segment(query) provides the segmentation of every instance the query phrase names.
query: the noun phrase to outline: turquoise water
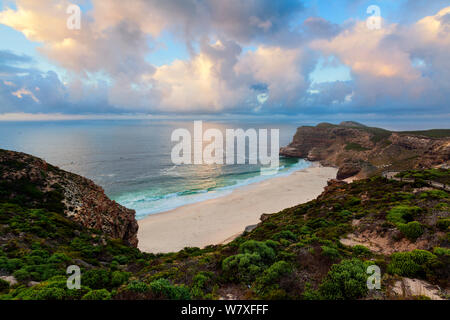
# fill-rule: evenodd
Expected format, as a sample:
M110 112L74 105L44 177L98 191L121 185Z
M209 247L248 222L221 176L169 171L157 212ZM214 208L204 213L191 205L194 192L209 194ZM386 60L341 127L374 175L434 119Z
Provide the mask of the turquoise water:
M227 168L215 166L206 169L204 168L200 169L195 166L173 166L161 173L161 175L166 177L165 182L158 187L149 188L123 193L113 197L118 202L127 207L135 209L138 219L150 214L167 211L178 207L184 205L219 197L229 194L236 188L276 177L285 176L295 171L306 168L310 165L309 161L283 158L280 161L280 166L277 174L268 176L266 175L260 175L259 169L253 169L249 166L244 166L241 168L232 168L235 166L229 166Z
M62 122L0 123L0 148L24 152L40 157L61 168L89 178L104 188L107 195L126 207L136 210L138 220L148 215L173 209L183 205L218 197L228 194L237 188L264 180L286 175L309 166L309 162L303 160L280 158L278 174L267 176L260 175L260 165L173 165L170 155L172 147L171 134L176 128L185 128L193 132L193 121L162 121L70 121ZM267 129L276 128L280 130L280 146L287 145L296 131L297 124L283 123L278 124L234 122L204 122L203 129L216 128L223 131L228 128L257 129L262 128Z

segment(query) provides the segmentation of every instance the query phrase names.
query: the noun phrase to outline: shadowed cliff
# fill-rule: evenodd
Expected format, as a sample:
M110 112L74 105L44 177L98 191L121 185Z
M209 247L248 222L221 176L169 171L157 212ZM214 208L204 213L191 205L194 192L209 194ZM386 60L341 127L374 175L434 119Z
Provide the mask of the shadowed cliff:
M306 158L312 161L319 161L324 165L339 167L337 179L345 179L356 175L360 178L368 177L389 170L401 171L407 169L420 169L438 167L448 167L450 159L450 130L434 130L410 132L393 132L383 129L365 126L356 122L347 121L337 125L322 123L315 127L305 126L298 128L292 142L286 147L280 148L280 156Z
M26 154L0 149L0 200L21 205L28 208L45 209L54 212L63 214L73 221L78 223L87 228L100 230L106 235L112 238L122 239L131 246L137 246L138 242L137 236L138 226L135 216L135 211L124 207L109 199L105 194L103 189L90 180L75 174L67 172L49 164L38 158Z

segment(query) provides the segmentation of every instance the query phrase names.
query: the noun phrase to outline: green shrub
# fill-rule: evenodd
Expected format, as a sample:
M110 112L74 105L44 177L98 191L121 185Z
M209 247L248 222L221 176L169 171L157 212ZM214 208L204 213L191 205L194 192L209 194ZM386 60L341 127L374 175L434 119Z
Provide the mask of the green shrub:
M252 240L248 240L240 245L239 250L240 253L247 254L254 254L254 253L259 255L263 261L268 262L270 262L274 259L276 254L274 249L273 248L274 242L264 242Z
M256 253L245 253L243 254L239 254L228 257L222 262L222 269L226 278L232 281L242 281L248 283L252 282L257 275L262 271L265 265L260 255Z
M365 246L359 245L355 245L352 249L353 253L358 257L368 257L372 255L371 251L367 248Z
M12 259L8 259L5 266L6 271L10 272L10 273L15 271L16 270L21 269L24 264L20 259L14 258Z
M442 218L437 221L436 225L439 229L443 231L447 231L449 229L450 223L450 218Z
M430 191L426 191L420 194L420 198L423 199L431 198L432 199L443 199L448 198L448 193L442 190L428 190Z
M127 286L127 289L134 292L139 293L144 293L148 292L150 288L149 287L146 283L142 282L143 281L133 280L135 281L131 281Z
M314 290L314 289L311 284L312 283L307 282L305 285L304 290L302 294L302 298L305 300L319 300L322 298L319 292L319 290Z
M433 250L433 253L438 256L450 256L450 249L446 248L439 247L435 247Z
M405 192L399 191L401 192L396 192L393 194L392 195L392 200L396 201L401 200L411 200L415 198L415 195L412 193Z
M406 223L412 221L414 217L422 212L422 208L415 206L399 205L391 209L388 213L386 217L386 219L390 222L395 224L398 223Z
M357 197L352 196L346 203L346 206L352 207L353 206L359 205L361 203L361 199Z
M99 289L101 290L94 290L90 291L82 297L82 300L110 300L111 298L111 294L108 290L104 289Z
M66 263L71 261L71 258L66 255L67 254L61 253L55 253L48 259L48 263L55 263L57 264L62 263Z
M419 222L415 221L413 221L406 224L400 223L396 224L399 229L409 240L414 241L423 234L424 231L422 226Z
M364 147L357 143L348 143L345 148L345 150L350 151L364 151L371 150Z
M241 244L239 248L239 254L228 257L222 261L222 268L226 277L232 281L242 281L248 283L252 282L257 275L275 259L276 253L274 248L277 244L275 241L269 240L265 242L250 240Z
M8 289L9 289L10 285L9 282L2 279L0 279L0 292L4 291Z
M322 218L315 218L307 221L305 225L307 227L314 230L321 228L327 227L331 225L332 224L328 221Z
M278 240L282 239L291 240L296 240L297 238L295 234L292 231L288 230L284 230L276 234L271 238L274 240Z
M129 262L129 258L127 256L123 255L119 255L114 257L113 261L117 261L118 264L123 265Z
M288 263L285 261L281 260L276 262L266 269L261 276L257 278L256 282L262 284L267 285L275 283L278 279L284 275L288 274L292 272L292 266Z
M82 274L81 278L82 284L92 289L100 289L109 288L110 286L111 279L111 275L109 271L101 269L94 269L86 272Z
M70 290L67 288L66 277L62 276L58 276L52 278L37 285L29 288L18 288L14 294L16 296L15 299L24 300L68 300L79 299L89 291L89 289L83 286L79 289L74 290Z
M131 275L131 273L127 272L117 271L113 271L111 274L111 282L110 282L112 287L118 287L127 282L129 278Z
M212 283L211 278L215 275L211 272L209 272L201 271L194 276L191 291L191 295L195 298L203 298L204 294L204 290L206 290L208 286L208 285Z
M24 269L19 269L13 273L13 276L18 280L24 282L22 281L27 281L31 279L31 274Z
M161 278L150 283L149 287L152 292L158 297L163 299L180 300L187 300L191 298L189 290L186 286L182 285L174 285L170 283L167 279Z
M391 261L387 268L387 272L391 274L396 274L402 276L412 277L419 276L424 277L428 263L437 258L435 255L430 252L423 250L414 250L411 252L398 252L391 255Z
M351 211L347 210L342 210L341 212L340 210L339 216L343 218L348 218L353 216L353 213Z
M322 298L329 300L356 299L363 297L367 294L367 278L368 276L366 272L367 267L363 261L355 258L351 260L344 260L340 263L332 266L326 277L319 287L319 292Z
M261 298L266 299L278 299L282 298L287 294L282 290L280 289L278 283L279 279L288 274L292 273L292 266L285 261L277 261L264 271L255 281L254 290Z
M321 246L322 252L323 255L335 260L340 258L341 256L338 250L334 248L327 246Z
M446 210L450 209L450 205L447 203L441 203L437 204L434 208L434 209L439 210L445 211Z

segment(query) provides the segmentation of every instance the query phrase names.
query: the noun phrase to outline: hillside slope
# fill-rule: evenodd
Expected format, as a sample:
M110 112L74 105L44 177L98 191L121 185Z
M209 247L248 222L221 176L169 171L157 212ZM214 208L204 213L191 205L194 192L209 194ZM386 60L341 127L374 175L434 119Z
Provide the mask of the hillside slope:
M103 189L90 180L75 174L67 172L51 165L40 159L26 154L0 149L0 201L13 203L28 208L46 209L58 213L62 213L73 221L78 223L87 228L100 230L111 238L119 238L133 246L137 246L137 236L138 226L135 216L135 211L126 208L109 199L104 193Z
M337 178L344 179L356 175L361 178L368 177L389 170L399 171L407 169L430 168L450 165L450 130L435 130L411 132L392 132L384 129L368 127L355 122L344 122L339 125L324 123L320 124L315 127L304 126L299 128L294 136L293 141L286 147L280 149L280 154L289 157L307 158L312 161L319 161L323 164L339 167Z
M122 229L120 219L111 220L111 225L106 228L93 229L83 224L84 218L75 219L71 217L72 210L65 211L64 204L71 203L72 192L64 189L76 183L89 184L87 180L47 165L42 172L28 169L44 162L24 154L3 152L2 169L2 176L10 177L2 182L0 205L0 299L260 299L416 299L420 298L445 299L449 298L450 260L450 194L446 191L428 188L421 181L405 182L390 180L378 176L350 183L331 181L323 194L315 200L269 215L262 215L260 224L250 232L246 232L229 244L200 248L187 248L178 252L158 255L143 253L128 244L127 239L113 239L117 234L109 234L110 230ZM81 289L72 291L66 287L66 267L77 264L82 270ZM376 265L381 269L381 290L367 290L367 266ZM436 177L447 182L450 178L450 170L435 169L402 174L427 179ZM62 187L48 186L55 176Z

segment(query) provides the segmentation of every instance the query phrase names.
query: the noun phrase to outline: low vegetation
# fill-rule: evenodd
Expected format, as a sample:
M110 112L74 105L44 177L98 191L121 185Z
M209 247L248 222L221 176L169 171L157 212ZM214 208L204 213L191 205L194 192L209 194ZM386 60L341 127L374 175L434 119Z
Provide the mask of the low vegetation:
M33 193L33 188L26 188L24 197L32 197L37 204L42 199L42 208L29 208L24 201L5 201L11 197L0 198L0 274L6 276L13 276L17 281L16 285L0 279L0 299L55 299L60 300L157 299L210 299L229 298L252 299L363 299L373 294L366 286L368 266L375 264L381 268L384 280L406 277L421 278L447 289L449 276L449 211L450 199L447 192L422 191L409 182L388 181L380 176L347 184L331 185L318 199L273 214L250 233L246 233L226 245L210 246L203 249L189 248L173 253L153 255L123 244L121 240L108 238L98 231L83 228L63 215L56 202L48 202L49 196ZM390 255L374 252L364 245L346 246L339 240L358 228L362 233L366 227L384 234L392 234L392 242L403 240L413 243L426 238L430 247L409 252L397 252ZM81 266L81 290L68 290L66 268L70 265ZM383 287L378 297L387 297ZM447 170L442 179L447 179L450 175ZM423 175L432 174L424 170Z

